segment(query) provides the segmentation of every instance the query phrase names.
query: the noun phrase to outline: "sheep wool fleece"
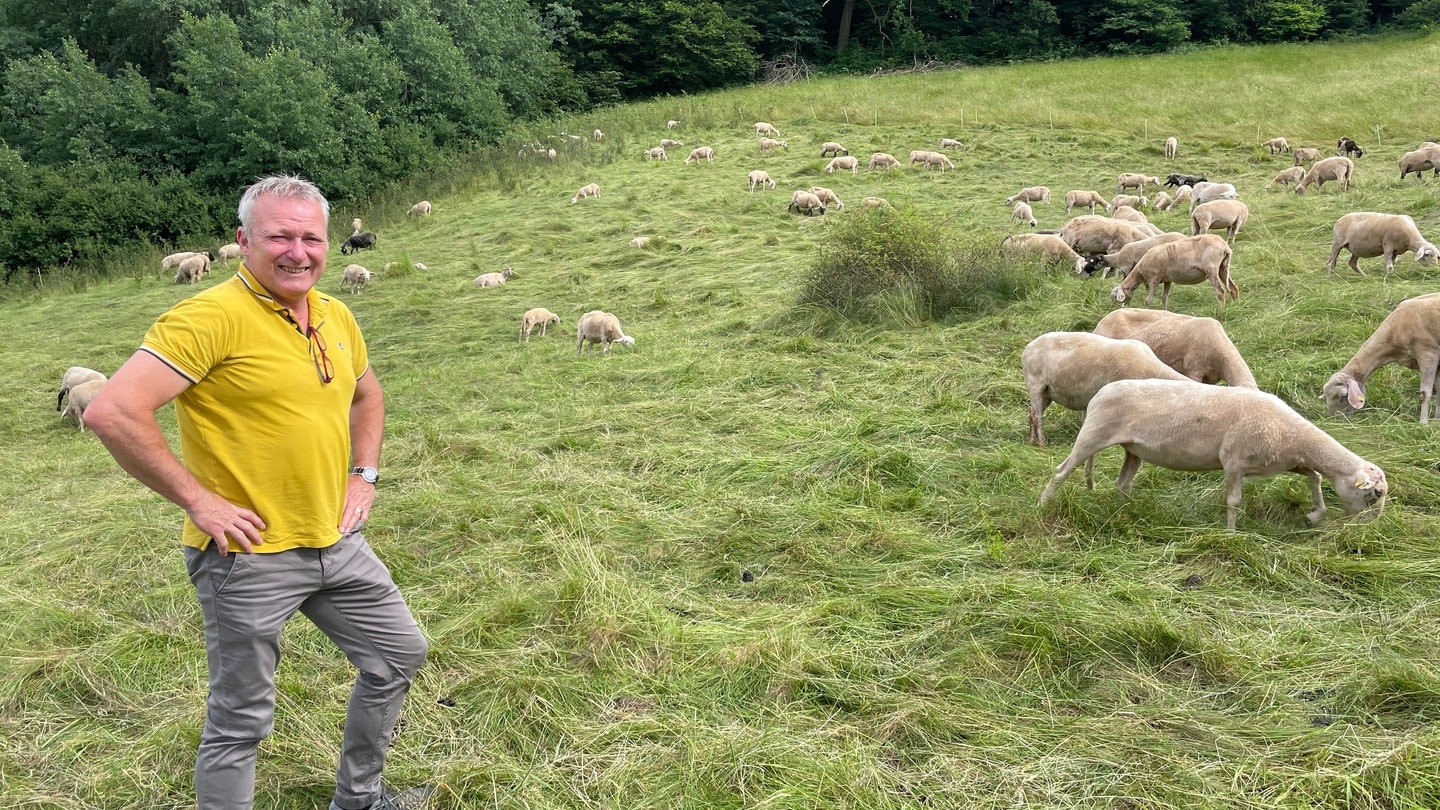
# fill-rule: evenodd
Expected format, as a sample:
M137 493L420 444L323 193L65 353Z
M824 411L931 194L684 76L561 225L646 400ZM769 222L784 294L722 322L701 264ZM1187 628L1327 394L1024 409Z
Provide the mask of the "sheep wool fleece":
M179 303L161 316L146 334L141 347L193 383L175 400L181 450L186 466L200 483L233 503L252 509L268 523L258 553L274 553L296 548L322 548L338 542L350 455L349 415L357 380L368 372L368 353L359 327L346 305L312 289L308 294L313 339L302 332L291 315L243 265L234 278ZM211 540L187 518L181 542L203 551ZM333 378L324 383L322 370Z

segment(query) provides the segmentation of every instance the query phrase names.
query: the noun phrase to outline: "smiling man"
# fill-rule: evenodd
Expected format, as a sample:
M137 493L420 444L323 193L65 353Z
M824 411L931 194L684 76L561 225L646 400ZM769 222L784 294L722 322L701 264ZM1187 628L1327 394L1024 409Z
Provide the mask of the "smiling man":
M349 703L332 806L337 810L396 807L380 780L386 751L403 700L428 646L383 562L372 552L361 531L374 505L384 418L383 396L354 316L341 302L316 292L327 259L329 203L312 183L294 176L269 176L248 187L239 204L237 239L244 261L236 276L172 307L151 326L137 352L118 370L86 412L86 421L124 470L186 512L182 537L186 566L204 616L209 682L206 719L196 760L195 785L200 810L246 810L252 807L257 747L273 728L276 672L283 624L298 610L316 624L359 669ZM183 463L170 448L156 418L156 410L175 401Z

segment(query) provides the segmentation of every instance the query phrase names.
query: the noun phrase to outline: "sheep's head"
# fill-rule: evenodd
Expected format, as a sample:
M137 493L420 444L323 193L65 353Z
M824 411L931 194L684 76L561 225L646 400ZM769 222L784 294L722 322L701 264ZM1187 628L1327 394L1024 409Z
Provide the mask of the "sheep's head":
M1110 266L1104 254L1087 257L1081 257L1077 262L1077 274L1081 274L1090 275L1099 270L1102 270Z
M1338 371L1325 384L1322 389L1322 396L1326 402L1329 412L1351 414L1365 406L1365 395L1358 381L1345 371Z
M1388 484L1384 472L1378 466L1365 461L1358 471L1337 481L1336 489L1342 503L1343 511L1347 514L1356 514L1378 506L1374 514L1370 515L1367 519L1373 519L1383 512L1384 505L1388 492Z
M1123 304L1127 300L1128 296L1122 285L1117 285L1112 291L1111 297L1117 302Z
M504 278L508 279L514 277L515 273L511 267L506 266L502 269L501 274Z
M1434 263L1440 259L1440 249L1433 244L1428 242L1422 242L1421 246L1416 251L1416 258L1417 262L1429 264Z

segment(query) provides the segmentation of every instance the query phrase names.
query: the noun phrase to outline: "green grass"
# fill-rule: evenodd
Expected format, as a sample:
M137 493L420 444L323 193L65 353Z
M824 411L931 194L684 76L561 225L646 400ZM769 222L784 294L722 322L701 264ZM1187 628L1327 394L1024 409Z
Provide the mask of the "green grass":
M1430 236L1440 234L1434 180L1398 182L1397 155L1435 134L1440 37L1186 53L761 87L626 106L516 133L515 145L462 162L411 190L377 196L361 212L381 241L360 263L421 262L430 268L382 274L349 302L365 327L390 410L381 499L370 533L433 642L386 774L395 785L434 784L431 807L1433 808L1440 805L1440 493L1433 426L1417 424L1416 374L1389 366L1370 379L1368 408L1350 420L1325 415L1318 390L1399 300L1433 290L1433 270L1404 257L1393 276L1324 273L1331 222L1352 209L1411 213ZM1388 473L1393 496L1381 518L1363 525L1330 518L1311 529L1305 480L1292 475L1248 482L1238 532L1225 532L1222 477L1143 468L1129 501L1112 488L1119 452L1101 454L1093 493L1075 477L1043 512L1034 503L1079 426L1074 412L1048 411L1049 448L1028 447L1020 349L1042 331L1089 328L1111 308L1108 283L1035 267L1030 295L935 323L899 303L860 323L797 304L817 251L870 193L929 216L960 244L988 249L1007 232L1005 197L1031 184L1110 191L1121 171L1202 173L1237 184L1254 215L1237 241L1233 272L1243 294L1219 316L1261 383ZM182 514L122 473L91 435L59 422L52 406L61 371L75 363L113 371L160 312L196 290L169 284L155 254L107 281L84 280L2 300L0 538L0 791L9 807L185 808L205 689L201 626L177 547ZM350 668L303 618L287 628L276 734L262 746L257 808L317 808L328 798ZM1263 187L1288 161L1257 146L1274 134L1328 151L1342 134L1364 145L1356 189L1296 195ZM818 143L838 139L856 155L930 147L955 136L957 170L823 175ZM573 323L593 307L618 313L636 346L577 359ZM553 166L514 157L523 139L599 126L607 140L562 149ZM786 215L790 190L820 183L853 204L821 219ZM519 314L536 305L561 313L560 327L520 345ZM1217 315L1209 287L1176 287L1172 310ZM748 126L773 121L791 150L760 157ZM667 134L687 143L669 163L646 163L639 154ZM517 274L505 287L478 290L469 279L510 264ZM765 167L780 188L748 194L744 174ZM714 145L714 165L681 165L689 146ZM432 218L407 221L404 209L423 196L436 204ZM1063 205L1035 206L1043 228L1064 222ZM594 180L604 197L569 204L576 188ZM323 289L336 290L344 263L337 247ZM1168 165L1161 144L1173 133L1181 156ZM662 238L644 250L626 246L638 234ZM1158 225L1183 230L1184 215L1160 215Z

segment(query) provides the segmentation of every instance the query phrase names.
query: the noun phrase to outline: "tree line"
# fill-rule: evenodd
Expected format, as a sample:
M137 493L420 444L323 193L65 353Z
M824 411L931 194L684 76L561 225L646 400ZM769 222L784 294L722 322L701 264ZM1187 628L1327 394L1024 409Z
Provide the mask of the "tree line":
M816 71L867 72L928 62L986 64L1118 53L1160 52L1188 44L1298 41L1440 22L1440 0L789 0L231 0L0 0L0 271L6 281L79 265L116 250L230 231L239 190L261 173L303 172L342 206L469 150L498 142L517 123L668 93L689 93L758 81L769 64L800 64Z

